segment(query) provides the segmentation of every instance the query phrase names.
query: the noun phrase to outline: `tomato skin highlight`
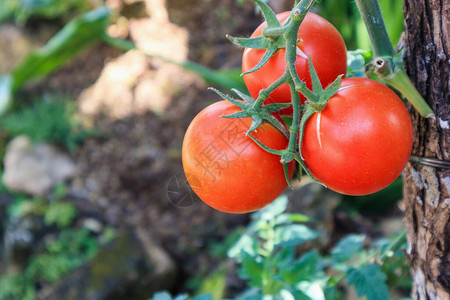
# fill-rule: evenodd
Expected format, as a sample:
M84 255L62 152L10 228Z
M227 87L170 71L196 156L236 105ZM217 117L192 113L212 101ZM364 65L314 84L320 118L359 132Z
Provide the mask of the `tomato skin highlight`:
M388 186L401 174L410 156L413 137L411 120L407 110L400 98L391 90L382 84L369 79L359 78L343 79L341 87L337 94L330 99L325 109L320 113L315 113L306 123L302 148L302 154L312 174L329 188L340 193L350 195L367 195L378 191Z
M251 118L230 119L221 117L240 111L241 109L226 101L220 101L209 106L203 110L194 118L186 132L183 143L182 154L183 168L189 183L197 195L208 205L220 211L230 213L245 213L257 210L271 202L283 192L287 185L282 166L279 156L271 154L263 150L249 137L245 135L251 123ZM284 135L271 125L263 124L250 134L261 142L274 149L285 149L289 143ZM289 172L291 179L296 165L292 161L289 165Z
M301 80L305 82L308 88L312 89L312 84L309 72L309 65L307 57L310 56L321 82L323 86L326 86L334 81L341 74L345 75L347 70L346 45L341 35L333 25L323 18L313 13L308 12L299 29L298 37L303 40L296 45L304 52L301 55L297 54L295 65L298 74ZM269 60L266 64L257 71L244 75L244 80L248 90L255 99L257 98L260 90L266 88L284 74L286 66L285 57L285 49L279 49ZM243 55L242 68L243 72L247 72L257 65L265 53L265 49L257 49L245 48ZM265 100L265 104L272 103L288 103L292 101L288 84L283 84L270 94L269 98ZM257 37L262 35L263 28L267 27L267 23L263 22L250 37ZM290 11L276 15L281 24L289 16ZM279 114L284 115L292 115L292 108L288 108L281 111ZM304 96L299 93L302 102L305 100Z

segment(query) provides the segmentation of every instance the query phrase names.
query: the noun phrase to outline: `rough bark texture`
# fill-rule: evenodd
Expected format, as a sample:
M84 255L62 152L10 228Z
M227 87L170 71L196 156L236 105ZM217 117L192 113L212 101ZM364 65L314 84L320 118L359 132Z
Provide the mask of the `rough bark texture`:
M446 0L405 0L404 10L405 14L404 58L407 71L414 84L435 112L436 119L423 119L409 106L414 130L414 136L413 155L449 161L450 128L449 115L450 38L449 34L450 28L449 18L450 10L450 2ZM411 271L414 283L412 294L412 299L450 299L450 170L422 165L413 163L409 163L405 171L404 182L405 220L408 232L408 253L411 263Z

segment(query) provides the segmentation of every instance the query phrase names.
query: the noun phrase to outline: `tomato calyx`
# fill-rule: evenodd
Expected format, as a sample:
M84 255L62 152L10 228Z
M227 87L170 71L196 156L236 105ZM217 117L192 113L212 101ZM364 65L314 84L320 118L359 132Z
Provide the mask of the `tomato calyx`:
M260 0L254 0L261 10L263 16L267 23L267 27L263 29L262 36L253 38L240 38L227 35L226 36L231 42L241 47L257 49L266 49L266 52L257 65L250 70L240 75L243 75L257 71L268 62L271 57L281 48L286 48L287 42L285 35L289 28L289 18L286 23L282 25L278 20L276 15L266 3Z
M264 122L266 122L272 125L276 128L287 138L289 137L289 134L283 123L274 116L273 113L286 108L290 106L290 103L274 103L260 106L255 106L256 102L252 97L243 93L236 89L231 90L238 95L242 100L235 99L230 96L223 93L218 90L213 88L208 88L214 91L224 99L235 105L243 110L229 115L221 116L227 118L241 118L248 117L252 118L252 123L246 134L248 135L255 130Z

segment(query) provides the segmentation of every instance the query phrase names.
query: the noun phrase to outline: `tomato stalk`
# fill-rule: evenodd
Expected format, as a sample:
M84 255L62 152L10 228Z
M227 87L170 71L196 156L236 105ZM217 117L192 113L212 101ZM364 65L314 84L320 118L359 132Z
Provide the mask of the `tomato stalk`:
M367 28L373 51L374 56L373 67L375 68L377 76L383 81L401 92L423 117L427 118L434 117L433 111L414 86L408 77L403 67L402 61L396 58L395 50L389 38L383 17L377 0L356 0L356 3Z

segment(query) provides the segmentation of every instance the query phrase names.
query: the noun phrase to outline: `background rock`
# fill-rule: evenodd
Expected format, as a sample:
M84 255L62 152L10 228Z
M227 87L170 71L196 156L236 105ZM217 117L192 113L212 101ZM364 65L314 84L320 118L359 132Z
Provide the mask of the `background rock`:
M22 192L34 195L44 196L53 186L73 176L75 172L75 165L69 157L50 144L41 144L33 145L29 138L25 136L20 136L13 139L7 146L4 162L4 167L3 182L8 189L12 191Z

